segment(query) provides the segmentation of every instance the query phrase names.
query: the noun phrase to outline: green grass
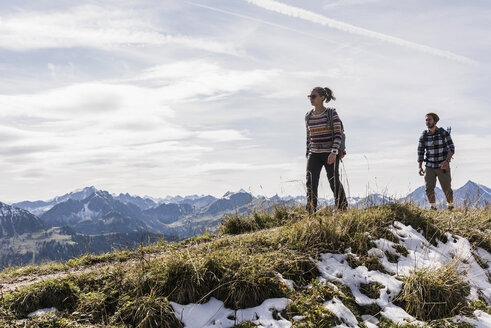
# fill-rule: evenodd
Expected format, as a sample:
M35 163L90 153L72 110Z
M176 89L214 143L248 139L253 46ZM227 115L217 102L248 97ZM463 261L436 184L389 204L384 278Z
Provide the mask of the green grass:
M17 291L8 294L4 297L3 304L6 308L12 312L16 317L21 318L26 316L30 313L43 308L55 307L60 310L66 310L70 311L74 310L76 304L79 296L80 290L70 282L65 280L49 280L47 281L33 284L33 285L22 287Z
M461 311L467 304L466 298L470 292L469 284L465 281L459 273L454 265L452 263L435 269L427 268L414 271L408 276L403 278L403 286L402 291L398 297L397 303L410 314L420 320L426 321L447 318L455 315Z
M370 270L384 271L378 259L366 253L373 247L373 239L384 238L397 242L397 238L387 229L397 220L418 230L432 243L443 240L447 231L470 239L473 244L491 251L490 228L490 208L470 210L460 209L450 212L424 210L408 204L393 204L364 210L352 209L341 213L326 209L311 218L301 207L278 207L270 213L256 212L247 217L231 216L224 219L218 235L206 234L185 241L169 243L162 241L158 244L133 251L116 252L95 256L86 255L62 264L53 263L38 267L9 268L0 274L0 278L8 280L23 275L37 275L98 265L96 271L68 275L60 279L46 280L3 295L0 305L0 325L8 326L36 309L54 306L61 311L53 318L40 318L27 321L35 327L75 327L81 324L104 325L108 327L138 326L143 327L180 327L171 307L170 302L182 304L206 302L212 297L222 300L228 308L237 309L260 305L266 298L287 297L293 301L281 315L290 320L295 316L304 316L303 320L293 322L293 327L330 327L341 322L322 305L336 295L360 321L363 314L372 314L382 319L377 305L362 307L356 304L349 288L339 285L339 291L314 279L320 275L316 263L321 253L345 253L348 247L356 256L348 256L348 263L353 267L364 265ZM477 303L470 305L461 299L449 307L455 310L447 313L437 310L438 316L429 315L426 308L419 309L418 304L436 303L448 298L438 280L423 280L435 274L415 273L405 280L406 291L398 302L420 318L435 319L458 313L471 313L473 308L483 308L483 304ZM377 283L360 286L363 293L374 299L378 297L382 286ZM424 293L420 301L412 302L411 290L422 290L424 285L431 293ZM278 274L295 282L295 288L291 291L278 278ZM396 327L394 323L383 319L380 327ZM451 290L461 289L463 295L467 291L466 287L451 285ZM402 257L408 254L402 246L395 249ZM254 327L253 323L244 323L239 327ZM429 294L436 295L436 302L429 298Z

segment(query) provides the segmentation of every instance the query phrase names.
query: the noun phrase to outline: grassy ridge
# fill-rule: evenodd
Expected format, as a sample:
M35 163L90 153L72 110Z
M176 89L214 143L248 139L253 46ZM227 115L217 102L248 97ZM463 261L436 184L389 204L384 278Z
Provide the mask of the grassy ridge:
M0 279L11 279L24 274L34 275L105 263L104 267L96 271L67 275L58 279L42 281L3 295L0 307L0 326L15 326L16 322L34 310L53 306L62 312L56 316L27 321L33 327L66 327L91 324L97 326L181 327L173 312L169 302L184 304L206 302L211 296L224 301L227 308L238 309L260 305L266 298L287 297L293 301L282 315L289 320L298 315L305 316L304 320L294 323L294 327L329 327L341 323L322 304L336 296L360 319L362 314L377 314L380 310L375 306L361 307L357 305L349 289L341 285L338 290L314 281L319 274L315 261L321 253L344 253L347 248L359 256L350 260L352 266L364 265L372 269L383 269L377 259L367 255L373 239L384 238L392 240L396 237L387 229L396 220L422 231L426 239L433 243L439 240L445 241L445 232L463 236L474 244L491 252L491 208L437 212L425 210L406 204L395 204L364 210L353 209L340 213L325 209L312 218L301 208L280 206L270 213L258 212L246 217L232 215L224 218L217 236L206 235L177 243L162 243L132 252L119 252L97 256L87 256L72 260L67 263L25 268L13 268L0 273ZM294 281L297 287L291 290L278 278L278 274ZM375 295L380 287L375 285L363 286L364 293ZM468 310L468 306L462 306L451 314ZM475 303L471 306L487 309L488 305ZM310 283L314 284L311 289L300 288ZM389 327L392 323L384 321L380 324ZM426 315L425 309L414 309ZM244 323L241 327L255 326ZM424 320L436 319L430 316Z

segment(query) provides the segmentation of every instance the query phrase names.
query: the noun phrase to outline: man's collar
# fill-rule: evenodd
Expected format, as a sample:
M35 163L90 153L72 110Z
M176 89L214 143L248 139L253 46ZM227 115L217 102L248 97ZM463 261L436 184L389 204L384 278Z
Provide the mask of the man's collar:
M428 132L431 134L433 134L437 132L438 128L435 124L435 129L433 133L432 133L430 129L428 129Z

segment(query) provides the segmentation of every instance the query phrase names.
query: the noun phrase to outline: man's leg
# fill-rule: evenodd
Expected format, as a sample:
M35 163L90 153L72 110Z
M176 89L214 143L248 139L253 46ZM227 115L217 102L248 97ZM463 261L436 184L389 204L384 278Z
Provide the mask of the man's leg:
M425 174L424 179L425 177L425 189L428 200L432 208L436 208L436 201L435 194L434 190L436 185L436 174L435 169L427 167L426 166Z
M320 173L323 165L322 159L317 154L313 153L309 155L307 161L306 178L307 200L307 209L310 214L314 213L317 208L318 188Z
M329 183L334 196L336 208L343 210L347 208L348 204L343 186L341 183L339 176L339 165L340 159L339 155L337 155L335 163L331 164L332 165L327 164L327 160L326 159L325 166Z
M449 207L453 207L453 191L451 188L451 174L450 167L448 167L448 168L444 170L440 169L437 170L437 176L443 191L446 197L447 202Z

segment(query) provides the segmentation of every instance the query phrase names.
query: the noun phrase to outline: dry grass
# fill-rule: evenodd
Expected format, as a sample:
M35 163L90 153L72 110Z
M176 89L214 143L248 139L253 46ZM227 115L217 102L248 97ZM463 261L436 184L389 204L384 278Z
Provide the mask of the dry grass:
M427 321L446 318L456 315L467 303L466 298L469 294L470 290L469 284L464 280L462 276L457 270L454 264L450 264L433 269L427 268L414 271L408 276L403 279L403 288L398 298L398 303L410 314L420 320Z

